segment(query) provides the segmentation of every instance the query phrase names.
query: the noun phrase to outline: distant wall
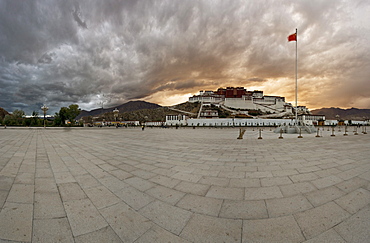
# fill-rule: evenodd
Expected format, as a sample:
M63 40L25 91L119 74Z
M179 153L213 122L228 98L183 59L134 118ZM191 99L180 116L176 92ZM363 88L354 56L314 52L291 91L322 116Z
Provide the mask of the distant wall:
M188 119L187 121L187 125L190 126L272 126L277 125L275 126L293 124L295 120L291 119L255 119L233 118L220 118L218 119Z

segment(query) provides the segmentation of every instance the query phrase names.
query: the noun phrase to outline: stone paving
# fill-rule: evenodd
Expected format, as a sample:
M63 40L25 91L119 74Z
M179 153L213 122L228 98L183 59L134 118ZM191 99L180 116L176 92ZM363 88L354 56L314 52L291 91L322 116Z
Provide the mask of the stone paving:
M262 133L263 139L257 139L258 131L249 127L242 140L236 139L239 134L238 128L218 129L201 128L171 129L147 128L143 131L139 128L106 128L48 129L9 128L0 130L0 242L370 242L370 136L361 133L357 136L350 130L348 137L337 131L335 137L330 137L331 131L323 130L321 138L305 134L300 138L291 134L281 139L267 128Z

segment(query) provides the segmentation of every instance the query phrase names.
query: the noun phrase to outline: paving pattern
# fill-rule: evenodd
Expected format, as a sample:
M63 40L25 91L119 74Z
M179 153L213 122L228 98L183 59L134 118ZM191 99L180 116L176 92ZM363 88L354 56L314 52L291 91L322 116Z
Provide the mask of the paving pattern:
M9 128L0 130L0 242L323 242L370 242L370 135L360 133L356 135L350 130L348 137L337 131L335 137L330 136L331 132L324 129L320 138L305 134L300 138L293 134L286 135L281 139L267 128L262 133L263 139L258 139L258 130L249 127L242 140L235 139L239 136L238 128L217 129L201 128L174 129L146 128L144 132L139 128L106 128L48 129Z

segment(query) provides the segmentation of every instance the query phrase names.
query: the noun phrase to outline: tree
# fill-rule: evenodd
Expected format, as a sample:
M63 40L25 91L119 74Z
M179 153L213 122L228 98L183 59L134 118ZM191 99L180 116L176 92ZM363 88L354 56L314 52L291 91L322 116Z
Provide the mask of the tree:
M15 125L16 123L16 122L13 116L11 115L5 115L5 116L3 120L4 125L8 125L7 126L11 125Z
M25 112L21 110L16 109L16 110L13 111L13 116L16 118L23 118L25 116Z
M58 126L62 125L62 121L60 116L58 112L56 112L54 116L54 125Z
M16 109L16 110L13 111L14 126L15 125L23 125L25 113L24 111Z
M32 112L31 124L29 125L37 125L35 126L39 125L39 113L35 111Z
M71 122L75 120L75 118L79 115L81 110L80 110L78 105L77 104L73 104L69 106L68 114L68 118Z
M79 107L77 104L73 104L68 107L61 107L60 112L55 114L55 124L58 125L64 125L67 120L68 120L71 122L73 122L75 118L79 115L80 111Z

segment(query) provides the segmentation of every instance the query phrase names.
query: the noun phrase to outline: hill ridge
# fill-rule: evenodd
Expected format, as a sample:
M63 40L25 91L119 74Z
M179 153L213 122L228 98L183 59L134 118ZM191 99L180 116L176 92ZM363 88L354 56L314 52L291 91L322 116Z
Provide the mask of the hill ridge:
M362 109L351 107L353 108L346 109L331 107L329 108L322 108L313 110L310 112L314 115L325 115L326 119L329 120L335 119L352 120L359 120L370 119L370 109Z

